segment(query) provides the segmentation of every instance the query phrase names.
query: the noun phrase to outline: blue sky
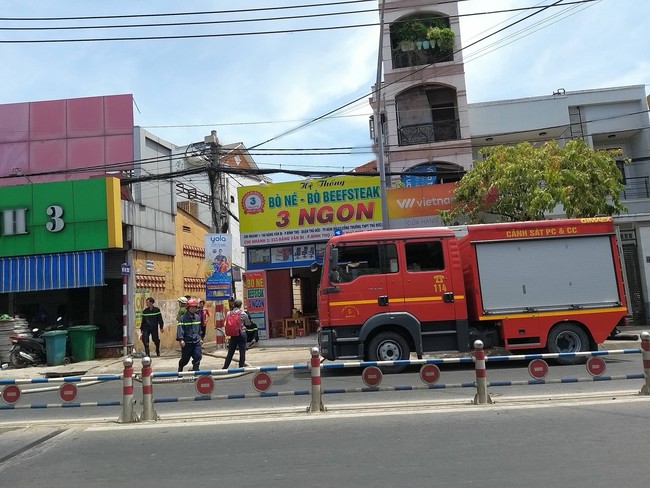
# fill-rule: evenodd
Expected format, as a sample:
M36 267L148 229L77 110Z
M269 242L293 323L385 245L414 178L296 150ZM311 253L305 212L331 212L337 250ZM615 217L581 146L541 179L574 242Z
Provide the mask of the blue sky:
M0 103L132 93L136 101L135 123L180 146L199 140L216 128L222 143L243 142L248 148L274 137L359 98L335 116L260 146L274 153L323 148L354 148L335 155L268 155L252 151L258 166L297 169L347 170L373 159L368 132L369 106L366 101L376 76L378 30L376 26L321 31L192 39L30 44L2 43L0 53L4 74L0 79ZM553 8L463 50L469 103L520 97L548 95L560 87L570 91L612 86L649 83L650 64L647 44L650 28L650 3L646 0L602 0L581 5ZM148 28L41 31L0 31L0 42L9 40L164 36L253 32L377 23L376 2L362 2L334 6L211 15L82 21L0 21L0 28L88 25L142 24L247 19L367 10L355 14L258 22ZM263 0L213 1L66 0L2 1L2 18L63 17L237 10L336 2L332 0ZM461 17L461 30L465 46L531 13L531 11ZM467 0L459 3L460 14L551 4L553 0ZM297 177L277 175L273 181L293 180Z

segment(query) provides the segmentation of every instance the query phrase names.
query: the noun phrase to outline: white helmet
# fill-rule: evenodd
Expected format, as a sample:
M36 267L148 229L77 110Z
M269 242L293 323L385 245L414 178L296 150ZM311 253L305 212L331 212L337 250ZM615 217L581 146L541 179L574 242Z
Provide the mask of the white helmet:
M186 305L188 301L189 300L185 297L183 296L178 298L178 302L182 305Z

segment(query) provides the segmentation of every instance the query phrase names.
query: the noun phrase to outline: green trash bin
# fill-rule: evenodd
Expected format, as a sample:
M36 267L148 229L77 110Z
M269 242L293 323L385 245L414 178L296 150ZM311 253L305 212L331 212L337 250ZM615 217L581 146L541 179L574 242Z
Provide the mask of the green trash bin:
M67 330L57 330L55 331L48 331L42 334L42 336L45 340L47 365L51 366L55 366L64 364L66 360Z
M86 361L95 359L95 338L98 327L93 325L81 325L81 326L68 327L68 333L70 337L70 342L71 354L75 361Z

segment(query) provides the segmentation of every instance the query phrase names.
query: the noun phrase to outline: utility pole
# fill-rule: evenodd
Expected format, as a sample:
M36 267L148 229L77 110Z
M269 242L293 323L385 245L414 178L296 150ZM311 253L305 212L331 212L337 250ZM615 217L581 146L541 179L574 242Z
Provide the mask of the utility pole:
M221 170L221 148L216 130L212 130L210 135L204 137L204 143L208 145L210 150L209 159L209 164L207 168L208 179L210 184L211 202L212 231L216 233L227 233L229 225L226 204L227 192L225 187L224 174Z
M375 132L378 141L377 146L377 163L380 175L380 194L382 214L382 229L389 229L389 220L387 200L387 186L385 164L384 159L383 126L381 119L381 92L383 57L384 9L386 0L382 0L380 8L379 39L378 56L377 73L375 89L375 109L374 114Z

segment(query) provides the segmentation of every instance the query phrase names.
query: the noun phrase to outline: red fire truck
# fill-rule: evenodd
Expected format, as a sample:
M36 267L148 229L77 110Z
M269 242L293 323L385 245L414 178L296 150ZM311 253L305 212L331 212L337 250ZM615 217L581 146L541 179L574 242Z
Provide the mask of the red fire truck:
M336 236L328 241L319 289L318 310L320 323L319 340L322 356L327 359L399 360L438 351L470 351L476 338L482 340L486 347L502 347L514 353L535 350L566 353L593 350L624 320L627 313L625 294L613 220L609 217L473 225L469 226L367 231Z

